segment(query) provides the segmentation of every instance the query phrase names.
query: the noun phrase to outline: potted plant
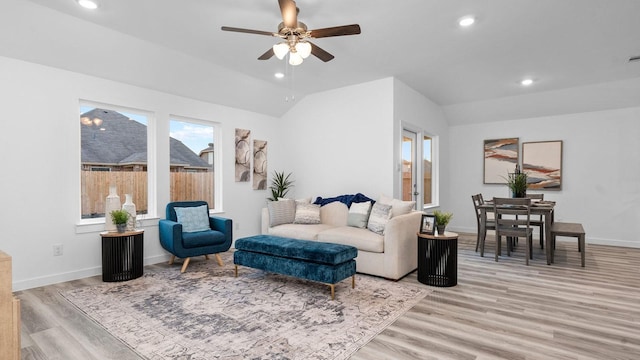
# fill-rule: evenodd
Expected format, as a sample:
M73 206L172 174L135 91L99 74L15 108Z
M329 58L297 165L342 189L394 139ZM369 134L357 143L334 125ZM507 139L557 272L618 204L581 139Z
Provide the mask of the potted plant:
M125 232L125 231L129 217L129 213L125 210L120 209L118 210L114 210L110 212L111 218L113 222L116 226L117 230L118 233L122 233Z
M285 197L288 192L293 185L294 180L290 179L292 174L290 173L285 176L284 172L280 172L274 171L273 176L271 182L270 188L272 195L268 200L272 201L276 201L280 198Z
M509 173L507 179L507 185L511 192L512 197L517 198L522 198L526 197L526 192L528 185L528 177L526 173L522 172L515 173Z
M446 226L454 215L450 212L444 212L437 210L436 210L432 213L435 217L435 222L437 230L439 235L444 235Z

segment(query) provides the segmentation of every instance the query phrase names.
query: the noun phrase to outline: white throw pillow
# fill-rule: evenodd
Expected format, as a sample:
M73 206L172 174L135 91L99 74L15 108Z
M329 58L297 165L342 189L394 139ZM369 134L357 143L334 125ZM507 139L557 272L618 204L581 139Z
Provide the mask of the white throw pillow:
M378 202L385 204L391 205L392 207L391 217L394 217L410 213L415 207L416 201L403 201L398 199L394 199L383 194L379 198Z
M195 207L175 207L174 209L176 213L177 222L182 224L182 232L197 232L201 231L210 230L209 215L207 211L207 205L203 205Z
M295 215L294 224L321 224L320 215L320 205L303 203L296 203Z
M296 204L293 200L287 199L282 200L269 202L267 205L269 212L270 227L271 227L283 224L289 224L294 222L296 209Z
M392 206L387 204L383 204L377 201L372 208L367 227L369 230L381 235L383 235L387 222L391 218L391 214Z
M365 228L367 225L371 208L371 204L370 200L365 202L357 203L352 203L350 209L349 207L348 221L347 225L359 228Z

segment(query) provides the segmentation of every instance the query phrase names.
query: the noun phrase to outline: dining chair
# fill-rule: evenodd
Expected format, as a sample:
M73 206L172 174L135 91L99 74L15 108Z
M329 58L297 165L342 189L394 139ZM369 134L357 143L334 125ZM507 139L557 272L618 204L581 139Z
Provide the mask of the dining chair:
M476 215L477 225L477 238L475 251L477 252L480 246L481 252L482 257L484 253L484 244L486 237L486 230L495 230L495 223L493 219L486 218L485 221L484 231L485 232L481 233L482 216L482 212L480 206L484 204L484 200L482 194L471 195L474 206Z
M526 265L529 265L529 259L532 258L532 230L530 226L530 211L531 199L527 198L494 198L493 200L495 219L496 248L495 253L495 261L497 262L498 258L501 253L501 237L506 235L508 243L510 238L518 238L522 237L526 238ZM507 248L508 254L510 257L510 247L507 242Z
M540 248L544 250L544 220L543 215L533 215L530 221L530 225L538 227L539 229ZM533 200L537 200L544 201L544 194L527 194L526 197Z

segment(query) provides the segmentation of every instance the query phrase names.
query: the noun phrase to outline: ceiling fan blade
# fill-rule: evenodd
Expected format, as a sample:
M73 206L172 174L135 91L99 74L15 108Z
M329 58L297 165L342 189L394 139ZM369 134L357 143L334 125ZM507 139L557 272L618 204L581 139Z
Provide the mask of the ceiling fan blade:
M310 42L309 43L312 48L311 53L322 61L327 62L333 59L335 57L334 56L321 48Z
M278 0L282 15L283 21L285 27L293 29L297 28L298 21L297 20L297 9L295 1L291 0Z
M260 60L267 60L271 58L271 57L275 55L273 48L271 48L263 54L257 59Z
M310 32L312 38L320 38L337 36L352 35L356 35L361 33L360 25L356 24L341 26L327 28L312 30Z
M277 36L273 32L269 32L265 31L255 30L240 28L224 26L223 27L222 25L221 30L226 31L236 32L254 34L272 36Z

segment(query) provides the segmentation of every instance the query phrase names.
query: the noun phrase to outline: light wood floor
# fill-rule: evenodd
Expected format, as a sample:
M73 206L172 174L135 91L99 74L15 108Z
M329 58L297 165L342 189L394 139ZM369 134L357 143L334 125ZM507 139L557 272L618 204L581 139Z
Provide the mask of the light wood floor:
M353 356L353 360L405 359L640 359L640 249L587 245L586 268L581 268L577 241L558 242L555 265L547 266L541 249L534 249L534 259L528 267L524 265L524 249L522 245L511 257L504 256L496 263L493 257L493 242L488 238L484 259L474 252L475 235L463 235L459 244L458 286L450 288L431 288L434 292L409 311ZM137 355L90 320L59 296L58 291L101 282L100 276L17 292L22 304L22 359L119 359L141 359ZM415 272L400 280L421 286Z

